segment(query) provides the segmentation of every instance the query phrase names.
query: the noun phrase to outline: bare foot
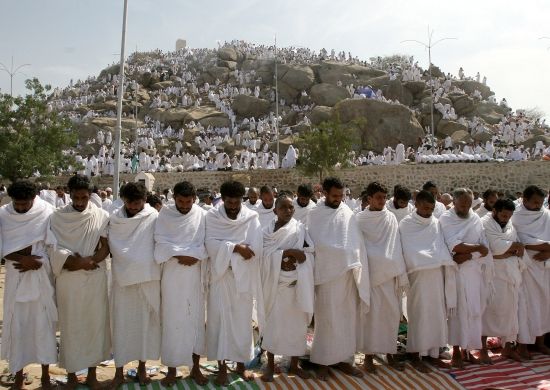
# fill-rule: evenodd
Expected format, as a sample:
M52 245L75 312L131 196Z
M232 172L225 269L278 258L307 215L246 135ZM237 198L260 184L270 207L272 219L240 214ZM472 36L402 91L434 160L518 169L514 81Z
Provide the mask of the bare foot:
M480 356L479 361L480 359L481 364L485 364L492 365L493 363L490 357L487 349L481 349L480 352Z
M365 375L361 371L349 363L342 362L338 364L335 367L347 375L355 377L361 378Z
M523 361L523 360L520 354L515 349L509 348L504 348L501 354L501 356L511 359L517 362L519 362Z
M453 352L451 362L451 367L459 369L464 369L464 364L461 351L455 352L454 350Z
M224 366L219 366L219 371L215 381L216 386L222 386L224 387L229 385L229 383L227 371L227 366L223 365Z
M73 372L72 374L68 374L67 381L63 388L67 390L73 390L77 388L80 383L77 377Z
M365 357L364 363L363 364L363 368L367 373L372 374L377 374L377 370L376 366L373 361L373 358L371 357Z
M308 372L302 369L302 368L298 366L294 368L292 366L289 370L289 374L293 375L297 375L299 377L303 379L309 379L311 378L311 374Z
M418 371L422 373L427 373L431 372L431 369L420 359L413 359L411 362L412 367L414 368Z
M146 370L142 371L138 370L137 376L136 377L136 381L138 381L140 385L141 386L145 386L150 383L151 383L151 379L147 374Z
M88 388L92 390L98 390L102 388L102 387L95 377L89 378L88 376L85 383Z
M165 387L171 387L177 382L176 373L176 368L169 367L168 371L166 375L161 381L162 386Z
M482 364L482 362L480 358L478 358L472 354L472 353L468 351L467 354L467 361L473 364L478 364L478 365Z
M207 384L209 380L203 375L200 369L197 365L194 365L192 369L189 377L192 378L195 383L200 386L203 386Z
M115 374L115 375L112 381L111 380L110 388L113 389L117 389L126 382L123 375Z
M238 375L245 381L250 381L254 380L255 377L252 371L251 371L244 369L244 365L242 369L236 368L238 369L234 372Z
M405 369L405 363L394 358L393 355L389 354L387 354L388 365L393 368L399 371L404 371Z
M264 382L273 382L274 378L273 376L274 374L273 370L268 367L264 370L264 371L261 377L261 380Z
M328 381L329 379L329 374L328 370L329 370L328 366L322 365L320 365L318 370L316 374L317 379L321 380L322 381Z
M550 348L546 347L547 346L541 343L536 343L535 346L538 352L539 352L545 355L550 355Z

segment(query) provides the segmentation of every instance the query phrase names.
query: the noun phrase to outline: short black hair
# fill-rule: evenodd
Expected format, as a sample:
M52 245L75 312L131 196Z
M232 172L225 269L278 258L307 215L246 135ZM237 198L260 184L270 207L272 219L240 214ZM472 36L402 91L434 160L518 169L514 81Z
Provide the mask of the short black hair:
M236 181L227 181L222 184L220 188L220 192L223 198L242 198L245 194L245 189L244 185L240 182Z
M263 194L272 193L274 192L272 188L269 186L265 185L260 188L260 195Z
M185 181L183 181L176 184L173 189L173 196L176 197L177 195L185 197L196 196L196 190L194 186L191 182Z
M389 193L386 187L380 183L375 181L376 182L372 182L367 185L366 190L367 196L371 197L375 195L376 193L380 192L385 194Z
M312 187L311 184L307 183L308 184L305 183L301 184L300 184L297 189L297 195L299 196L312 197L314 192Z
M28 180L20 180L13 183L8 187L7 192L9 197L15 200L30 200L34 199L38 192L38 187L32 182Z
M329 192L331 188L343 189L344 188L344 184L343 183L339 178L335 177L329 177L325 178L322 184L322 187L324 191L328 193Z
M395 200L404 200L408 202L412 199L412 195L409 189L405 187L400 185L396 185L393 192L393 196Z
M422 190L424 190L428 191L432 188L437 188L437 186L435 182L431 181L427 181L422 187Z
M143 182L130 182L124 186L121 190L120 195L124 200L128 201L145 200L147 196L147 190Z
M89 178L86 176L78 174L76 174L70 178L67 184L68 189L69 187L69 192L71 192L79 190L87 190L91 194L92 188Z
M505 198L503 199L498 199L492 209L499 213L501 210L515 211L515 205L513 201L509 199Z
M281 192L275 201L274 208L277 208L280 203L285 199L293 200L293 198L290 193L286 192Z
M487 200L488 198L492 196L497 196L498 198L498 191L493 189L487 189L482 195L483 200Z
M158 195L152 194L147 195L146 201L151 207L155 207L156 205L161 204L162 206L162 200Z
M546 194L541 188L535 185L532 185L525 188L522 195L524 199L528 200L532 198L532 196L536 195L543 198L547 195Z
M432 193L426 190L423 190L417 193L415 201L418 202L426 202L431 204L435 204L437 202L432 194Z

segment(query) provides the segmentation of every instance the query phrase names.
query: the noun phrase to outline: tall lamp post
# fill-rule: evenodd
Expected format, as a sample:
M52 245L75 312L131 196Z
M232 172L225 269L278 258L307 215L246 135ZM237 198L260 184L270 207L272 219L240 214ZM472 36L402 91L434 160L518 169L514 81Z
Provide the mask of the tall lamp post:
M430 109L431 117L431 132L430 143L433 148L434 144L435 132L434 123L434 104L433 99L434 95L434 91L431 64L432 66L431 55L431 50L434 46L443 41L448 40L454 40L458 38L445 37L435 41L436 42L432 41L434 30L430 30L428 25L428 44L417 40L404 40L400 43L412 42L417 43L423 46L428 50L429 62L429 72L431 105L431 111Z
M275 91L276 107L275 126L277 141L277 168L280 168L281 161L280 150L280 144L279 121L279 107L278 84L278 62L277 43L276 34L274 39L275 45Z
M122 104L124 89L124 76L125 54L126 29L127 21L127 10L128 0L124 0L123 19L120 58L120 66L117 102L117 111L115 139L115 170L113 180L113 195L116 200L119 196L120 178L120 159L121 137Z
M14 69L14 60L12 55L11 60L11 67L9 68L2 63L0 63L0 70L4 71L9 74L10 78L10 96L13 97L13 80L14 76L18 73L23 73L19 71L24 67L26 66L30 66L30 64L24 64L20 65Z

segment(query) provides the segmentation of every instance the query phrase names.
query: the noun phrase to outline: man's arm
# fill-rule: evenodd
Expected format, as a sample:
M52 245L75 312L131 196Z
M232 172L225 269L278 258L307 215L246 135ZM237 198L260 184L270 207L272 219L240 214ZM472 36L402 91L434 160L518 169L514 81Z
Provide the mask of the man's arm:
M525 245L525 249L541 252L543 252L550 251L550 243L546 242L539 244L531 244Z
M99 248L92 257L92 260L97 264L98 264L104 260L110 254L110 250L108 242L108 238L104 237L100 237L99 244Z
M513 242L508 249L507 251L502 254L498 255L492 255L495 260L501 259L505 259L514 256L522 257L524 253L524 245L518 242Z
M32 250L32 246L29 246L18 251L10 253L4 257L7 260L15 262L14 267L21 272L25 272L31 270L36 270L40 268L43 263L38 260L42 257L34 255L31 255Z
M482 257L484 257L488 255L488 248L485 246L480 244L476 244L460 243L455 246L452 250L453 253L458 254L471 254L477 252L479 252Z

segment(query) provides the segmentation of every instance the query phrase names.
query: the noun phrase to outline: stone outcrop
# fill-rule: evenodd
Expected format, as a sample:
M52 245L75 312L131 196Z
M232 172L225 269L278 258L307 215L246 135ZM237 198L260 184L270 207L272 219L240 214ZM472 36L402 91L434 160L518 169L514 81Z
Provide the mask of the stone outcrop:
M237 95L233 101L232 108L236 115L243 117L253 117L257 118L268 113L269 112L270 104L267 100L254 97L255 96L241 95Z
M316 106L312 111L310 114L309 118L311 121L313 125L317 125L322 122L327 121L331 119L332 111L331 107L323 106Z
M311 89L310 94L311 98L317 105L324 106L333 106L340 101L350 97L349 92L345 88L326 83L322 83L320 84L315 84Z
M348 99L338 103L334 108L332 114L334 118L339 118L342 123L348 123L354 120L362 118L366 118L366 126L361 129L362 148L378 151L389 145L396 145L400 139L404 144L416 144L418 137L422 137L424 133L423 129L414 116L411 110L402 105L396 104L392 104L377 100L369 99Z

